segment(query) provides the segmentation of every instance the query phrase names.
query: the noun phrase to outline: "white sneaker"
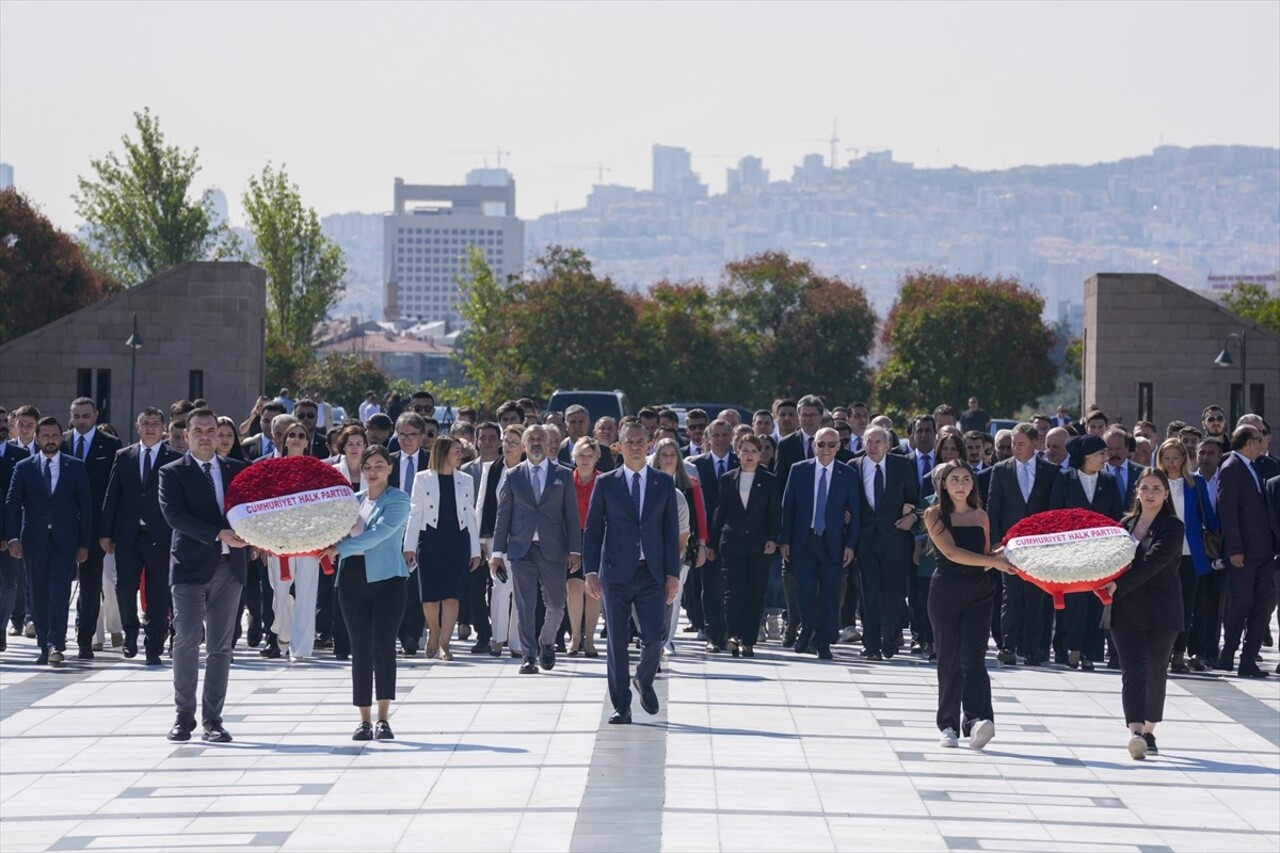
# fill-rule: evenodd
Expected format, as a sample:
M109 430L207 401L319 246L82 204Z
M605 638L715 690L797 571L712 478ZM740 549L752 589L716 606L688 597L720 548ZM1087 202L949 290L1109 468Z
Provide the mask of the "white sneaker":
M1128 749L1129 753L1134 760L1144 760L1147 755L1148 747L1145 738L1140 734L1132 734L1128 744Z
M957 732L953 729L949 727L942 731L939 743L941 747L952 748L957 748L959 744L959 738Z
M979 720L972 726L969 737L969 747L975 750L981 750L991 740L995 733L994 723L989 720Z

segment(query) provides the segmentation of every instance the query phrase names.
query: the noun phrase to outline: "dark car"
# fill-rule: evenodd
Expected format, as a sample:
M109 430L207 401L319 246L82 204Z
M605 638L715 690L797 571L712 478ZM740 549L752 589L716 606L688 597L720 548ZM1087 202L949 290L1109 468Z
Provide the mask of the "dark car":
M633 413L630 403L625 393L619 389L611 391L589 390L556 390L551 396L544 410L563 412L572 405L581 405L585 407L593 423L600 418L607 416L617 419Z
M710 419L715 419L718 413L725 409L735 409L739 414L743 423L750 424L754 414L754 410L735 404L708 402L674 402L658 405L657 409L669 408L679 412L681 429L683 430L686 418L687 412L692 409L698 408L706 411Z

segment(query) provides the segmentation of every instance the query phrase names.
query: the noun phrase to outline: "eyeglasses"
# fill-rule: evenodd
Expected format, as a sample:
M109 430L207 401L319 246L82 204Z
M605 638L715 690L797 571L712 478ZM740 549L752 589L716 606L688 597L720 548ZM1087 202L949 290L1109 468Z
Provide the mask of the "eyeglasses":
M700 423L688 423L686 426L687 431L692 432L699 431L704 431L707 425Z
M305 433L299 432L290 432L286 434L286 439L296 439L305 440L309 437Z
M816 447L824 449L835 449L840 446L838 442L815 442Z
M402 431L397 431L396 435L401 440L420 438L420 434L415 431L410 431L406 432Z

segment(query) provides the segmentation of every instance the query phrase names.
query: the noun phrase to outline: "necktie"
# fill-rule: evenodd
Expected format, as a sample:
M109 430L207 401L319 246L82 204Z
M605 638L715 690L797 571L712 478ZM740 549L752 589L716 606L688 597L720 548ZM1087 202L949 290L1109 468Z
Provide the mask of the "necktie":
M412 498L413 483L415 476L414 456L405 456L405 478L401 488Z
M51 459L46 458L46 463L44 469L44 480L48 494L52 496L53 492L52 475L52 471L51 469L52 463Z
M1127 485L1125 475L1125 469L1121 466L1113 466L1113 473L1119 484L1121 495L1125 494L1127 490Z
M827 468L822 468L817 488L813 526L815 534L821 536L825 531L825 511L828 491L827 476Z
M144 449L144 459L142 477L142 481L144 485L148 482L152 468L152 449Z
M1260 492L1262 491L1261 486L1261 478L1256 466L1256 461L1250 462L1249 463L1251 474L1256 486Z
M1018 477L1020 489L1024 500L1024 503L1028 501L1031 489L1029 463L1018 463Z
M925 479L929 477L932 471L931 454L925 454L922 458L923 466L922 479Z
M83 435L79 435L76 452L76 457L82 461L85 459L85 440Z
M720 459L717 463L717 477L723 476L726 472L727 468L727 463L725 459Z
M639 472L635 472L632 477L631 496L636 513L639 518L641 511L641 476Z
M862 441L861 437L853 436L852 441L852 452L857 453L861 452L862 448Z
M883 503L885 490L885 482L884 473L880 463L877 463L873 484L874 510L878 511L881 507Z
M531 466L530 472L531 474L531 482L535 503L539 503L542 495L542 487L540 479L540 466Z
M813 441L812 437L807 436L805 440L806 442L806 459L813 459Z
M217 498L217 492L212 473L212 463L206 462L202 464L203 472L216 502Z

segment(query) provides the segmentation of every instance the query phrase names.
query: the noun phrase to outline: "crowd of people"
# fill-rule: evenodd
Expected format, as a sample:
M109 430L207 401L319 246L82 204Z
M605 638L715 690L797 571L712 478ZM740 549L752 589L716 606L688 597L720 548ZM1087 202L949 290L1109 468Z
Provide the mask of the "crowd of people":
M683 631L706 653L752 658L762 642L831 661L840 645L858 644L866 662L882 662L904 654L937 661L940 744L981 749L996 732L986 664L989 650L998 665L1121 668L1129 753L1139 759L1155 751L1167 674L1217 670L1262 679L1280 553L1280 461L1269 452L1270 426L1248 413L1229 429L1223 409L1210 404L1195 423L1122 425L1093 408L1076 421L1062 408L994 432L975 398L962 413L944 404L901 425L860 402L830 408L816 395L777 400L745 423L737 410L641 408L635 416L595 418L581 405L544 413L532 399L506 400L486 419L465 406L440 421L430 392L380 401L370 393L353 418L321 397L262 396L244 421L214 413L203 399L140 409L127 447L86 396L72 400L67 423L25 404L0 414L0 611L12 625L9 635L34 638L41 666L65 662L74 580L76 658L90 660L107 645L156 667L171 655L177 717L168 737L185 741L196 728L199 646L205 646L206 672L200 715L205 741L227 741L221 710L234 646L242 639L262 657L301 666L321 653L351 662L357 740L390 739L397 656L453 660L458 642L477 655L518 658L522 675L552 670L559 655L596 657L605 640L613 724L630 723L633 688L647 713L659 711L653 681ZM281 559L248 546L225 519L225 492L236 472L259 460L290 456L325 458L350 484L362 507L353 532L319 557ZM1016 523L1043 510L1089 508L1126 527L1138 544L1132 568L1110 585L1111 606L1092 593L1068 594L1066 610L1054 611L1050 595L1016 574L999 543ZM641 654L633 677L628 656L637 644ZM321 572L322 557L337 565L332 577Z

